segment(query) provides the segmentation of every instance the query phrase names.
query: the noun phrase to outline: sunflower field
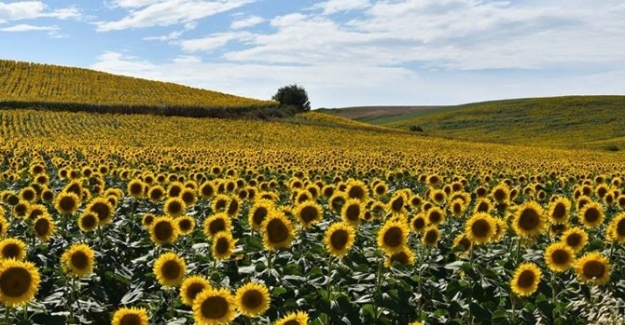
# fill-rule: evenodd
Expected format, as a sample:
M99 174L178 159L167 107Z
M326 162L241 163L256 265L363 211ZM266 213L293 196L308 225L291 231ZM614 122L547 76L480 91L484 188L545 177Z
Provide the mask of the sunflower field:
M625 162L623 154L474 143L417 136L406 133L369 131L332 126L329 119L313 116L311 123L296 123L18 110L0 110L0 283L0 324L279 324L621 324L625 323Z

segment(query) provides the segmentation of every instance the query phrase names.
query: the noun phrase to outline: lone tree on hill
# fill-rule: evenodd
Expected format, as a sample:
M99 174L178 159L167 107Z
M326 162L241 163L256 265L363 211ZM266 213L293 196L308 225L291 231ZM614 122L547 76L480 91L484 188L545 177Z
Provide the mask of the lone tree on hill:
M285 86L280 88L277 92L271 99L278 101L282 105L289 106L293 106L304 112L311 110L310 103L306 90L302 87L301 87L296 84Z

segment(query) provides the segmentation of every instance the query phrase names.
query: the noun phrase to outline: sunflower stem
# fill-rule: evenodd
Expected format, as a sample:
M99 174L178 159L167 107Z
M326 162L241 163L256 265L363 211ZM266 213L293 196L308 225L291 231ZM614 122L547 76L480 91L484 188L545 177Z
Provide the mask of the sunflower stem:
M332 272L332 258L330 255L328 258L328 276L327 280L326 289L330 302L332 300L333 296L331 292L332 286L331 288Z
M5 306L5 320L6 324L11 324L10 313L10 308L9 306Z
M516 306L514 298L514 293L510 293L510 294L511 310L512 311L511 316L511 324L516 324Z
M552 272L551 281L550 286L551 284L552 294L552 303L553 307L552 312L552 323L556 323L555 322L557 315L557 310L556 305L557 301L556 297L557 287L556 289L557 284L555 272Z

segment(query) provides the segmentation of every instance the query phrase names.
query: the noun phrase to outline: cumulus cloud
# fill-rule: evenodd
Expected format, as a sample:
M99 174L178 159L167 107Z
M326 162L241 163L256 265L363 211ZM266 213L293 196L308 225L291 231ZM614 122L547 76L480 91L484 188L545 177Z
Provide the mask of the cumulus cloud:
M63 19L79 17L80 13L76 8L70 7L61 8L50 10L44 2L38 1L19 1L7 3L0 1L0 23L10 21L41 18L45 17L52 18Z
M231 25L231 29L240 29L252 27L262 23L266 20L259 16L251 16L246 18L237 20L232 23Z
M40 31L57 31L61 29L57 26L37 26L26 24L18 24L20 25L16 25L8 27L0 28L1 33L2 32L19 32Z

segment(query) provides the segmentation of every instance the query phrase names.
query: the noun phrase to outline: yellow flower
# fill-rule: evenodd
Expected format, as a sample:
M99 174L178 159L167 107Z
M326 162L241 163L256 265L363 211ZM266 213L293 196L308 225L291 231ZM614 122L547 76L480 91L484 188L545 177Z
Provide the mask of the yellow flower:
M365 211L365 206L360 200L356 199L349 199L345 201L345 202L341 210L341 216L344 222L348 223L354 227L357 227L360 223Z
M75 193L67 192L61 192L56 196L55 201L55 207L58 212L63 215L70 215L75 213L78 209L80 205L81 200Z
M108 200L108 199L103 197L99 197L92 200L87 206L85 210L88 212L92 212L95 213L99 221L99 225L105 225L111 222L113 218L114 207Z
M570 215L571 203L567 198L563 197L558 197L550 203L548 215L551 222L557 224L563 224L568 223L569 215Z
M495 233L497 227L494 220L489 214L485 213L475 213L471 218L466 221L464 233L467 237L472 243L476 245L488 243L493 237Z
M392 254L387 256L385 260L384 265L386 268L390 268L394 262L404 265L414 265L415 261L415 254L408 246L404 246L401 251Z
M30 262L24 262L11 259L0 262L0 301L7 307L19 306L27 303L33 300L40 284L40 276L38 271L34 264Z
M583 229L576 227L572 227L564 232L561 237L561 242L569 246L576 252L580 251L588 242L588 235Z
M549 246L545 251L544 257L547 265L549 269L555 272L565 272L571 267L574 262L575 258L575 254L574 250L570 247L563 243L554 243Z
M203 231L206 237L210 238L216 234L222 231L231 232L232 222L229 216L226 213L222 212L221 213L217 213L205 219L203 226Z
M614 241L621 243L625 243L625 212L623 212L614 217L608 228L611 236Z
M9 259L22 260L26 257L27 247L26 243L21 240L17 238L7 238L0 240L0 259Z
M520 296L528 296L532 294L537 290L540 280L542 273L536 264L529 262L527 262L520 265L516 270L510 284L512 291L516 294Z
M296 206L293 212L298 219L304 229L310 228L315 224L321 221L323 216L323 210L321 206L313 201L306 201Z
M519 207L513 217L512 226L517 234L524 237L534 237L541 234L544 230L546 226L544 211L540 205L532 201L528 201Z
M300 311L296 311L298 312L292 312L281 318L277 320L276 319L275 325L307 325L308 323L308 313Z
M252 229L257 230L262 230L262 224L265 219L274 208L274 204L272 200L261 199L256 201L250 209L248 213L248 221Z
M178 228L178 223L174 221L175 220L168 216L164 216L155 219L151 225L149 229L150 234L150 238L157 246L161 246L167 244L171 244L175 242L180 234L180 230Z
M432 247L436 247L438 242L440 238L440 231L437 226L433 225L430 225L425 228L422 236L421 241L424 245Z
M194 301L198 294L207 289L212 289L210 281L203 276L197 275L193 275L195 276L190 276L184 279L181 286L180 293L181 300L185 305L192 306Z
M177 197L172 197L168 199L167 199L164 205L164 211L167 215L172 217L173 218L184 215L186 209L186 205L183 200Z
M226 231L221 231L213 236L211 242L212 242L211 249L212 255L214 259L219 260L224 260L230 258L235 248L235 245L237 241L233 238L231 233Z
M231 293L226 289L207 289L198 294L194 300L192 308L195 322L199 325L210 325L227 324L233 321L236 316L235 309L236 303Z
M582 282L593 285L602 285L608 282L610 279L611 266L608 258L595 251L586 254L575 263L574 267L579 281Z
M64 270L71 275L77 277L83 277L89 275L93 270L95 258L94 256L94 252L87 244L74 244L62 254L61 261Z
M184 215L186 216L177 217L174 221L176 222L181 235L187 235L191 233L192 233L195 228L195 220L193 217Z
M268 289L264 284L250 282L238 289L235 296L236 305L241 314L250 317L254 317L261 316L270 307L270 297Z
M403 246L407 244L408 234L409 230L407 225L403 221L399 220L389 220L382 227L379 231L377 235L377 241L378 247L384 250L387 255L390 255L401 251Z
M263 231L263 245L266 250L270 250L282 249L290 247L295 235L294 228L290 220L283 216L283 213L275 211L268 216L264 221L262 225Z
M34 221L32 225L35 236L41 240L41 241L46 242L52 237L56 230L55 224L53 219L46 213L37 217Z
M341 257L347 254L351 248L354 242L355 238L355 232L353 228L349 224L342 222L336 222L327 228L323 241L323 242L326 247L326 249L331 256L337 257Z
M602 224L605 217L603 207L599 203L595 202L588 202L579 212L578 217L581 223L588 229L595 228Z
M143 308L139 308L133 307L129 308L127 307L123 307L115 311L113 315L111 325L149 325L149 320L147 310Z
M176 254L171 252L160 255L155 262L154 265L153 271L159 283L165 287L177 287L181 284L186 272L186 262Z

